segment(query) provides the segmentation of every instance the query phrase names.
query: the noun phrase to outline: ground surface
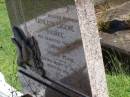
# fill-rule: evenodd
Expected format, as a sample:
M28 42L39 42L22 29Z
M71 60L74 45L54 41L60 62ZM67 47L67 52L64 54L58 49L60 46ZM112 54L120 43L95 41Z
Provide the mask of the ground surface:
M11 41L11 35L10 31L11 32L9 24L9 20L7 14L6 8L4 3L2 2L0 2L0 72L4 73L5 76L7 81L8 82L12 85L18 89L20 89L20 85L17 78L17 69L16 71L17 65L15 64L16 62L16 55L15 57L16 53L15 48Z
M17 78L17 72L16 57L16 53L15 48L10 39L11 37L11 32L9 24L9 20L7 14L5 4L2 2L0 2L0 71L3 72L6 78L7 82L8 82L12 85L18 89L20 89L20 84ZM110 95L110 97L130 97L130 76L127 74L120 72L122 73L120 73L116 75L112 74L111 76L111 74L107 74L107 79ZM115 62L116 64L118 63L116 62Z

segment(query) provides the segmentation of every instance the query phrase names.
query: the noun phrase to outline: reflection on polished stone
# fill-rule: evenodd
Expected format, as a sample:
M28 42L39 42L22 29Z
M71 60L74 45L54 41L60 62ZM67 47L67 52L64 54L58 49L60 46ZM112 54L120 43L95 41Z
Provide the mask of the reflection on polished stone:
M50 78L54 80L59 81L69 87L87 95L91 96L91 92L90 83L88 77L86 63L83 47L82 42L83 41L79 42L77 40L81 39L79 24L76 7L75 8L74 1L72 0L16 0L10 1L12 0L7 0L7 4L9 12L11 23L13 28L14 25L20 27L24 32L26 36L26 37L30 37L34 36L34 37L37 41L40 50L41 58L42 63L43 61L43 65L41 68L43 67L45 69L46 75ZM47 88L45 93L46 97L59 97L58 95L61 95L53 91L48 88ZM72 93L68 93L73 97L80 97ZM38 69L31 69L35 71L36 73ZM71 46L67 46L72 43L74 44ZM35 65L31 67L37 68ZM65 91L64 89L61 91ZM64 97L63 95L60 97Z

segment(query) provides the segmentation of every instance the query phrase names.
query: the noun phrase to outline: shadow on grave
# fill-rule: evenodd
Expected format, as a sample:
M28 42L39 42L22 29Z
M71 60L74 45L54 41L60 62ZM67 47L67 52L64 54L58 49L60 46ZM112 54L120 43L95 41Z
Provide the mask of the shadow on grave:
M113 20L111 21L103 22L99 24L100 28L99 29L105 33L109 33L112 34L118 32L116 31L130 30L130 20Z

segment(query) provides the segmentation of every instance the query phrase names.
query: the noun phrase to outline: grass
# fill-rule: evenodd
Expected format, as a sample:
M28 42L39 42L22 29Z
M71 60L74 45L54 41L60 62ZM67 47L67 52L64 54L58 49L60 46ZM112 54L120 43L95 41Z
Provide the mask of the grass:
M113 51L112 50L113 54L109 53L111 52L106 51L107 53L107 57L106 55L108 63L111 69L112 70L106 70L107 72L107 82L108 84L110 97L130 97L130 73L128 64L122 63L124 61L120 60L119 62L119 57L117 57L118 54Z
M2 72L4 74L7 81L9 83L16 88L19 89L21 88L20 85L17 75L17 71L16 58L16 53L15 48L11 41L11 39L10 39L12 35L11 34L11 29L9 24L9 20L7 14L6 8L4 2L3 4L3 0L1 0L0 3L0 72ZM112 73L108 73L107 76L107 80L110 96L111 97L130 97L130 76L123 71L124 72ZM111 58L113 57L110 57L111 60L113 64L118 64L119 66L120 62L115 58L114 60L112 59Z
M108 74L107 76L107 80L108 84L110 97L130 97L130 76L125 75L125 74L111 75Z
M110 97L130 97L130 72L128 64L125 63L122 59L123 59L121 55L119 54L121 53L118 53L112 50L113 51L106 51L105 49L106 55L107 56L105 56L107 60L108 63L106 63L108 67L109 66L110 67L109 70L105 70L107 71L107 82L109 90Z
M8 18L6 9L4 1L1 1L0 6L0 72L1 72L5 75L6 81L16 88L19 89L20 89L20 84L17 77L17 70L16 59L15 61L16 57L16 52L14 46L11 41L11 29L9 24L9 20Z

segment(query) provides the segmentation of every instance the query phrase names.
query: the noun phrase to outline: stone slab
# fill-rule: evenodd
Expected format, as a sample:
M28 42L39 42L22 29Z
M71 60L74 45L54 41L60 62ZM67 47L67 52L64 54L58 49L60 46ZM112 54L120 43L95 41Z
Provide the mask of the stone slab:
M7 6L11 6L8 8L12 25L13 26L17 26L21 28L25 33L26 37L30 37L34 36L38 44L38 48L41 50L39 56L43 64L40 68L44 68L47 76L52 79L60 82L82 93L86 94L86 96L99 97L108 97L106 83L105 74L102 57L100 43L100 39L98 34L98 30L96 24L96 18L94 10L94 6L90 0L77 0L73 1L73 0L68 1L62 0L50 1L52 0L38 1L33 0L27 1L23 0L13 1L12 2L7 0ZM46 92L46 97L52 97L56 96L59 97L56 93L51 90L47 88L45 94ZM32 70L37 73L36 64L32 64ZM73 97L80 97L77 95L72 94L74 93L68 93ZM63 90L66 94L68 92ZM31 61L35 61L34 59ZM63 95L60 97L64 97Z
M130 55L130 30L125 30L121 31L117 31L116 33L112 34L106 33L102 33L100 36L102 37L101 42L103 46L116 50L121 53L123 53L127 55Z

